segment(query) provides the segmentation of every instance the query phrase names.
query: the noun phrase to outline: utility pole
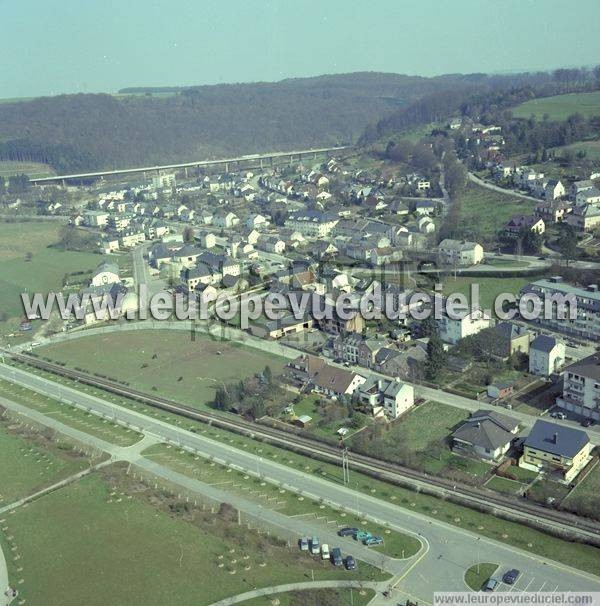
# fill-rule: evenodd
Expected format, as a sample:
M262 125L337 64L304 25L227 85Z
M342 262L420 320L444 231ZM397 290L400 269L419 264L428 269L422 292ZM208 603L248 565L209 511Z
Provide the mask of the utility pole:
M349 484L349 466L348 449L344 448L342 451L342 461L343 475L343 479L344 485Z

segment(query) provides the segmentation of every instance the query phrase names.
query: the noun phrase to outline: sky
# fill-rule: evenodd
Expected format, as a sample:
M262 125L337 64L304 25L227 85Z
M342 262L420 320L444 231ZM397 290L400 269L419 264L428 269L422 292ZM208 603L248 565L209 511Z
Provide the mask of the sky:
M122 87L184 85L281 80L285 78L358 71L377 71L428 76L451 73L535 71L600 63L600 2L593 0L280 0L0 0L0 99L80 92L115 92Z

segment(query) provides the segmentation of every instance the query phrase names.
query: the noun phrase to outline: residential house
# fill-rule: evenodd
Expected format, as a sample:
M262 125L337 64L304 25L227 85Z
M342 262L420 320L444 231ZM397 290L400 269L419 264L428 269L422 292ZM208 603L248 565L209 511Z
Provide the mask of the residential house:
M503 321L494 326L494 330L498 333L499 341L501 345L502 355L507 358L518 352L525 354L529 353L532 334L527 328L507 321Z
M108 212L93 210L86 210L83 214L84 218L84 222L86 226L93 227L104 227L108 225L110 215Z
M564 186L560 180L550 179L547 183L545 189L545 200L553 200L561 198L566 195L566 191Z
M500 382L495 382L487 385L486 390L487 395L494 400L496 400L510 397L514 391L514 383L509 381L502 381Z
M577 194L593 189L594 185L593 181L589 180L580 180L572 183L569 189L569 196L572 200L576 200Z
M483 248L479 243L448 239L445 239L439 244L438 251L440 262L441 264L455 266L470 266L475 265L483 261L484 256L483 252Z
M541 200L536 206L534 212L535 216L543 220L545 224L558 223L564 220L566 215L570 212L572 207L570 203L557 200Z
M120 235L120 243L122 247L130 248L146 240L146 234L142 231L133 231L131 232L127 232Z
M497 461L508 451L519 430L519 425L518 421L506 415L493 411L479 410L472 413L469 418L452 434L452 448L456 453L473 455L486 460Z
M418 216L426 215L429 216L433 215L437 209L437 204L431 200L422 200L415 203L414 213Z
M517 215L512 217L505 225L505 232L508 237L517 238L526 230L539 234L545 233L545 223L540 217L533 215Z
M385 346L386 342L379 339L368 339L357 333L351 333L349 334L339 334L331 340L331 347L334 358L353 365L358 365L367 368L373 368L376 355L381 348Z
M589 462L591 446L588 434L581 430L538 419L525 439L523 446L524 450L518 466L538 472L544 472L550 479L569 484L585 466Z
M260 214L252 214L247 217L246 223L246 227L250 229L262 229L266 228L269 224L268 219L264 215Z
M233 227L239 223L239 219L236 214L230 211L218 211L213 218L213 225L224 229L228 229Z
M414 387L395 379L390 379L369 375L366 380L358 389L358 396L363 404L370 406L373 416L384 416L390 419L394 419L409 410L414 404Z
M443 341L455 345L462 339L468 336L476 334L482 330L491 326L491 320L490 316L480 309L456 310L456 313L449 314L446 311L445 303L442 307L442 317L438 321L438 325L440 337Z
M586 206L590 204L600 204L600 189L594 187L590 187L592 188L582 190L578 192L575 196L575 204L577 207Z
M589 231L593 230L600 225L600 205L594 204L588 204L584 206L575 206L572 211L566 217L566 222L578 231Z
M362 384L366 381L365 377L352 371L325 364L313 377L311 383L315 391L331 398L340 398L346 396L352 396Z
M565 359L565 347L564 343L555 337L544 335L538 335L531 343L529 354L529 372L535 375L547 377L557 372L564 365Z

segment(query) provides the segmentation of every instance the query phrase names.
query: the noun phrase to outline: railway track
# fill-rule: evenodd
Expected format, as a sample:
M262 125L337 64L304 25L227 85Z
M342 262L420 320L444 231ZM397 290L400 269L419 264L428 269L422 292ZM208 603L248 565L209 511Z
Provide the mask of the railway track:
M350 453L350 467L371 476L422 491L512 520L523 522L555 532L573 535L600 546L600 525L592 520L583 519L569 513L552 510L521 500L511 499L490 491L484 491L436 477L395 464L357 453ZM341 456L340 448L311 438L238 418L231 418L223 415L195 409L161 397L152 395L106 379L68 368L26 354L9 352L13 359L44 371L70 379L181 416L255 438L258 437L278 446L315 458L339 464Z

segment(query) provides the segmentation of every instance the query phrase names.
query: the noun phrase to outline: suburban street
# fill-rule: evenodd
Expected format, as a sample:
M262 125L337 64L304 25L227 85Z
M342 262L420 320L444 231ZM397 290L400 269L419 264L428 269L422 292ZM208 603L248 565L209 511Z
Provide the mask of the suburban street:
M465 590L463 576L465 569L478 562L498 562L502 569L515 566L524 573L513 588L503 585L502 590L522 591L589 590L600 591L600 578L483 537L378 499L266 459L155 419L24 371L0 364L0 377L28 387L43 394L73 403L128 425L147 435L146 439L166 441L242 470L251 475L258 471L264 479L313 498L321 498L335 506L344 508L401 531L413 533L421 537L424 547L414 559L403 561L385 559L384 568L394 574L398 592L430 603L434 590ZM146 459L140 455L140 444L126 449L101 445L103 450L133 463L142 470L218 500L225 499L248 513L254 507L262 518L300 535L309 531L306 520L299 518L287 518L251 502L245 502L237 496L220 493L215 487L205 485ZM7 403L8 407L48 426L72 435L75 430L59 428L60 422L14 403ZM97 448L101 441L77 432L76 438ZM361 550L359 558L372 558ZM353 554L357 552L356 543L351 542ZM342 543L338 538L330 537L338 543ZM342 548L350 548L343 542Z

